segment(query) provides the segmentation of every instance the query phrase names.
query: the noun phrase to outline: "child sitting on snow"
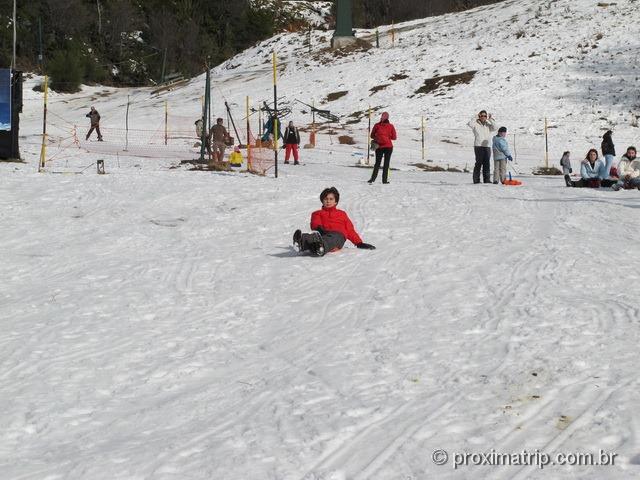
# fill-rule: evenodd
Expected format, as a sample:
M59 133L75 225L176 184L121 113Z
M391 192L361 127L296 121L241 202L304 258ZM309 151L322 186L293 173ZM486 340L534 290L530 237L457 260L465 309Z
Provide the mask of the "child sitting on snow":
M335 251L341 249L348 238L359 249L375 249L374 246L363 242L354 227L346 212L336 208L339 201L339 191L334 187L324 189L320 195L320 199L322 203L322 209L312 213L311 220L311 228L314 232L302 234L301 230L296 230L293 236L293 245L299 252L308 251L318 256L322 256L327 252Z
M239 167L242 165L243 159L239 146L235 146L234 151L230 154L229 161L231 166L234 167Z

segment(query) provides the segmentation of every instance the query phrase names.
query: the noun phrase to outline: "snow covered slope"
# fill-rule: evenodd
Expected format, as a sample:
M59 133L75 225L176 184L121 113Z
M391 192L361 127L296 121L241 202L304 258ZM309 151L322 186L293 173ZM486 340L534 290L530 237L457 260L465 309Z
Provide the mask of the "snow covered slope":
M274 479L334 480L355 479L631 479L640 477L639 360L638 191L567 189L559 178L522 175L523 187L472 185L468 174L422 172L409 165L420 159L415 128L421 114L428 115L430 160L461 165L472 162L466 120L480 108L490 109L523 139L517 168L526 172L541 162L540 118L553 119L553 158L567 145L575 145L575 158L597 142L603 127L613 124L616 146L638 141L637 129L627 121L634 94L635 63L626 61L638 43L637 24L623 22L637 10L637 2L619 1L604 8L591 1L541 3L521 0L397 26L399 46L352 54L327 65L318 43L313 58L302 57L302 35L284 34L215 69L216 113L222 113L222 94L240 114L246 93L257 103L270 98L270 51L275 47L281 60L280 90L284 97L321 101L334 91L350 92L326 106L346 115L374 106L387 108L402 134L392 161L391 185L367 185L369 170L353 167L363 144L341 145L323 129L318 149L302 151L303 166L281 165L279 178L190 171L172 158L133 157L119 141L128 96L131 125L161 128L165 99L173 116L191 130L200 107L202 78L169 92L86 87L79 95L51 94L48 172L37 174L42 97L27 84L21 135L24 164L0 163L3 251L0 266L0 477L4 479ZM296 255L289 244L295 228L306 228L321 189L334 184L341 191L341 203L365 240L379 247L372 252L347 247L321 259ZM464 455L518 454L524 451L560 463L559 454L617 454L614 466L524 465L452 465ZM91 103L102 113L106 147L119 155L96 154L96 142L65 148L70 127L83 125ZM475 71L474 78L439 95L412 95L432 75ZM362 139L367 119L333 129ZM409 75L372 95L368 90L396 74ZM104 158L108 175L97 175L92 161ZM298 104L293 120L304 123Z

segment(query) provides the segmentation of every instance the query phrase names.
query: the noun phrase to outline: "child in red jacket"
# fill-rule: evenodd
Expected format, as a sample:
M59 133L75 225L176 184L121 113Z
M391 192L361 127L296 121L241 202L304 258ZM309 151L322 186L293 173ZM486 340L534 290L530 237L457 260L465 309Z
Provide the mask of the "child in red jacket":
M373 245L364 243L354 228L351 221L345 212L336 208L339 201L339 191L334 187L324 189L320 195L323 208L312 213L311 224L312 233L304 234L298 229L293 236L294 247L300 252L309 251L318 256L323 256L325 253L341 249L348 238L357 248L366 249L376 249Z

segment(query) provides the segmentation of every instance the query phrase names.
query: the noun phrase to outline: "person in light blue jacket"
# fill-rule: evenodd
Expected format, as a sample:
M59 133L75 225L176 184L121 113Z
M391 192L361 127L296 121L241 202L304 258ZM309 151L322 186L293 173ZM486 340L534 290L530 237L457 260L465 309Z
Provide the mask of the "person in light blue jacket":
M565 181L569 187L589 188L610 187L617 182L605 178L606 173L605 169L605 165L599 157L597 150L592 148L588 152L584 160L582 161L580 170L582 178L578 181L571 181L568 175L565 175Z
M503 183L506 178L506 162L513 160L506 137L507 133L507 128L503 126L498 129L498 134L493 137L492 148L493 146L494 167L493 182L494 184Z

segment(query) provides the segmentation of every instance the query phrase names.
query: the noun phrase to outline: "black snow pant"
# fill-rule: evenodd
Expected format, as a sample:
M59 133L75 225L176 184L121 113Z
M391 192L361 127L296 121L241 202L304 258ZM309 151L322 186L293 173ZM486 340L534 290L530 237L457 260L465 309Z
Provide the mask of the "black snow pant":
M346 238L340 232L324 232L320 233L325 253L337 249L341 249L346 241ZM313 250L314 244L315 234L303 233L301 241L301 251L309 250Z
M382 183L388 183L388 175L391 155L393 151L393 147L389 148L379 148L375 150L375 162L374 167L371 178L368 183L372 183L376 180L382 159L384 156L384 163L382 175Z
M610 187L617 183L617 180L603 179L587 179L581 178L580 180L574 181L567 179L568 175L566 175L565 178L568 187L570 182L572 187L579 188L589 188Z
M94 130L95 129L96 131L98 136L98 140L102 140L102 136L101 134L99 125L95 125L97 126L92 126L86 135L86 139L87 141Z
M480 171L482 168L483 180L484 183L491 183L490 174L490 169L491 147L482 147L474 146L475 160L475 164L473 172L473 181L475 184L480 183Z

